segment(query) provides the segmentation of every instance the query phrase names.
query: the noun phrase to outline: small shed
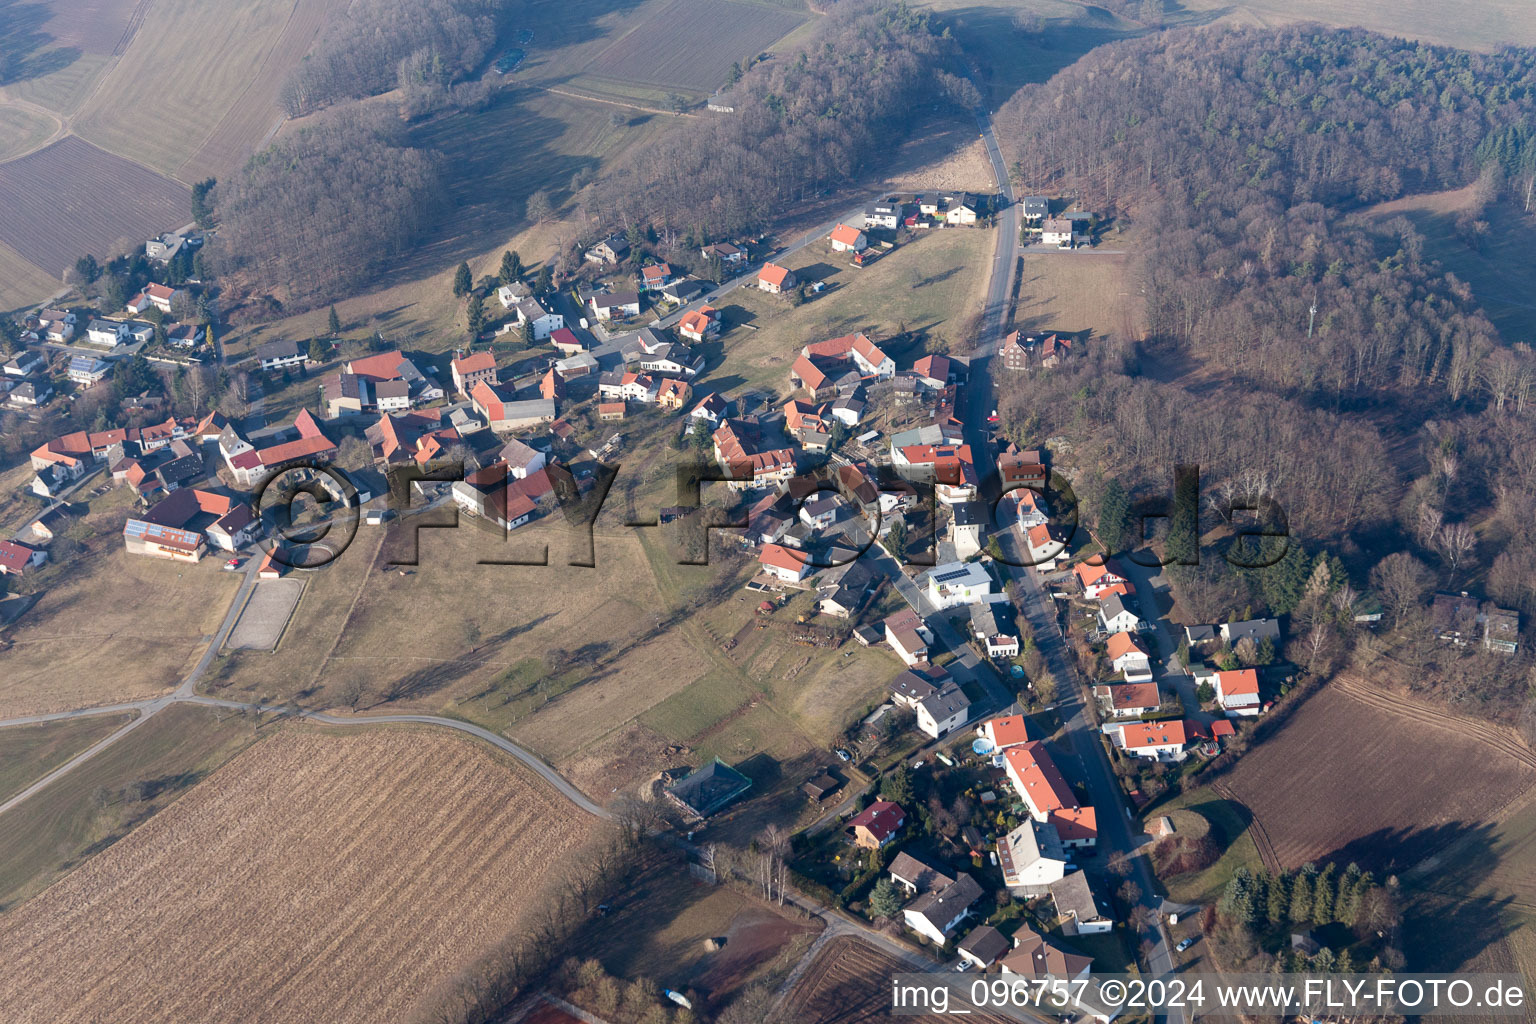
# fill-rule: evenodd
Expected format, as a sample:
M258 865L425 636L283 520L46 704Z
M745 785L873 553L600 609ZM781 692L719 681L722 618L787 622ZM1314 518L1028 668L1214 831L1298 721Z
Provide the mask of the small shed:
M716 758L665 789L667 796L689 816L696 819L706 818L724 808L751 787L750 779Z

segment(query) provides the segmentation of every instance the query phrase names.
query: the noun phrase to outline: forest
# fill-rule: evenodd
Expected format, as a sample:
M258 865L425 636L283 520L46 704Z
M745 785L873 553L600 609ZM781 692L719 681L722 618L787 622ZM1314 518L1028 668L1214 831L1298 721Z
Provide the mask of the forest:
M1168 494L1175 462L1201 465L1203 519L1211 532L1231 531L1229 508L1247 498L1278 501L1301 553L1263 570L1232 569L1217 557L1171 570L1181 604L1205 614L1224 606L1299 615L1291 631L1306 641L1289 655L1321 673L1345 663L1395 675L1472 713L1513 721L1525 703L1530 656L1473 656L1425 642L1427 598L1435 590L1470 589L1529 616L1536 603L1527 568L1536 566L1536 547L1520 525L1536 512L1536 467L1526 455L1536 438L1529 419L1536 375L1528 338L1500 338L1468 287L1425 255L1425 240L1404 217L1377 223L1363 214L1373 204L1411 194L1471 187L1480 210L1507 196L1519 203L1536 182L1536 148L1529 143L1536 106L1536 51L1477 54L1313 25L1274 30L1214 28L1158 35L1101 47L1047 82L1019 92L997 120L1020 190L1073 194L1103 218L1135 229L1132 285L1145 294L1145 339L1094 339L1093 356L1009 386L1000 406L1007 431L1023 444L1058 435L1074 439L1080 462L1101 467L1078 487L1093 522L1105 493ZM1383 632L1357 651L1349 604L1368 587L1388 606ZM1307 570L1319 553L1340 559L1340 570L1309 592ZM1476 245L1476 223L1456 232Z
M659 231L710 240L762 229L790 203L802 201L827 188L843 185L892 149L908 133L915 108L931 103L936 93L953 102L975 103L975 87L945 69L957 56L955 44L930 15L897 2L841 2L818 25L814 37L800 53L756 64L734 86L736 112L730 117L702 119L655 142L623 170L591 185L581 199L589 214L626 229L644 220Z
M267 288L281 288L285 302L303 308L370 285L382 268L412 245L440 208L442 191L436 154L405 146L403 122L391 112L380 108L356 106L331 111L254 157L239 174L215 186L220 232L210 243L208 258L218 273L242 273Z

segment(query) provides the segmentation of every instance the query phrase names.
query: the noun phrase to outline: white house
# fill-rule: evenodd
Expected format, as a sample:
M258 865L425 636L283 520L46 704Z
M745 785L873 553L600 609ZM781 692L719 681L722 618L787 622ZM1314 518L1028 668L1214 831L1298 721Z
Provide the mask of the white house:
M971 225L976 223L978 219L978 205L970 195L962 193L950 200L946 207L945 216L946 223L952 225Z
M884 619L885 639L900 659L909 667L926 663L928 654L928 644L933 643L933 635L916 612L909 608Z
M0 575L23 575L29 570L42 565L48 556L46 550L35 548L13 541L0 541Z
M528 323L532 325L532 333L535 341L547 340L552 332L564 328L564 320L562 315L548 310L534 298L528 298L519 302L516 307L518 324ZM638 305L634 312L638 313Z
M920 701L915 708L918 729L931 738L938 739L964 725L969 715L970 700L953 680L949 680L934 693Z
M1127 579L1119 572L1119 567L1114 560L1107 560L1101 565L1094 565L1084 562L1073 567L1073 573L1083 588L1084 596L1091 600L1097 600L1110 588L1128 583Z
M496 296L504 308L511 309L524 300L532 297L532 290L530 286L522 282L513 282L499 286Z
M977 735L991 743L994 752L1000 752L1010 747L1024 744L1030 742L1027 727L1027 721L1023 715L1011 715L990 719L977 728Z
M1028 529L1025 536L1031 562L1039 573L1053 572L1057 566L1066 556L1066 544L1055 536L1048 523L1041 523Z
M799 582L810 574L811 568L807 557L796 553L778 544L765 544L759 557L762 570L765 574L786 582Z
M1161 705L1160 691L1154 682L1140 682L1094 686L1094 693L1107 714L1113 718L1136 718L1154 711Z
M1051 884L1049 888L1058 918L1063 920L1062 929L1065 935L1092 934L1107 932L1113 928L1113 922L1100 910L1086 876L1081 870L1067 875L1062 879Z
M979 562L953 562L933 568L928 575L928 597L936 609L941 610L975 602L989 600L994 591L994 582L990 574Z
M1259 683L1256 670L1251 669L1220 671L1214 673L1213 685L1218 705L1230 716L1257 716L1260 711Z
M864 232L855 227L844 224L839 224L834 228L829 237L831 247L834 251L841 252L849 251L860 252L868 247L868 241Z
M98 319L92 319L87 325L87 340L93 343L115 347L124 342L126 331L126 325L121 321Z
M1017 895L1041 895L1048 891L1048 886L1064 877L1068 861L1055 828L1049 824L1030 819L1025 821L997 841L996 852L1005 885Z
M823 494L809 500L801 506L799 514L801 521L813 529L824 529L834 524L837 517L838 503L835 497L829 494Z
M1101 629L1108 633L1130 632L1139 630L1143 622L1138 615L1128 607L1122 595L1112 594L1100 604L1098 618Z
M923 893L903 909L903 919L906 926L938 945L944 944L953 930L970 915L972 907L983 892L979 884L968 874L960 873L954 881L940 889L931 889Z
M1126 681L1132 683L1148 681L1153 678L1148 655L1137 640L1134 634L1127 632L1120 632L1111 636L1107 643L1107 655L1111 662L1114 671L1123 674Z
M640 312L640 299L636 292L610 292L591 295L587 301L599 320L610 320L638 316Z
M1163 761L1182 761L1185 757L1189 739L1185 724L1182 720L1168 720L1157 722L1143 722L1125 723L1118 726L1120 745L1126 752L1138 757Z

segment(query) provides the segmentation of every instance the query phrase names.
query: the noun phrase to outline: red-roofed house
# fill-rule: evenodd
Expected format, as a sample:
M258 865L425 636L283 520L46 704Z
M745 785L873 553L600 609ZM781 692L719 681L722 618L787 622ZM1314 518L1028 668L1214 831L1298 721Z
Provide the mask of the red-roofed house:
M1190 739L1184 722L1180 720L1126 723L1119 727L1120 745L1125 751L1136 756L1150 759L1170 761L1182 761L1186 755L1185 749Z
M0 575L11 575L22 576L32 569L42 565L48 555L46 551L13 541L2 541L0 545Z
M1107 642L1107 654L1115 671L1123 673L1126 681L1130 683L1144 682L1153 678L1148 656L1134 635L1128 632L1120 632L1112 635Z
M1047 823L1054 827L1063 847L1091 847L1096 845L1097 833L1096 808L1089 807L1067 808L1051 812L1047 818Z
M374 382L403 379L408 375L404 367L410 363L399 350L388 352L349 361L344 366L344 371Z
M844 830L856 846L866 849L878 849L890 842L904 825L905 818L902 808L893 802L877 800L850 820Z
M1213 684L1218 705L1229 715L1252 716L1260 713L1259 683L1256 670L1252 669L1219 671L1214 674Z
M860 252L868 247L868 242L865 233L857 228L846 224L839 224L832 231L829 237L832 250L839 252L849 251Z
M1030 742L1024 715L1011 715L992 719L982 724L977 730L977 735L992 743L995 752L999 752L1011 747Z
M1155 711L1161 704L1160 690L1154 682L1102 685L1094 687L1094 693L1110 716L1116 718L1134 718Z
M786 582L799 582L809 575L811 568L806 557L777 544L765 544L762 549L759 558L764 573Z
M913 370L920 378L923 384L934 390L942 389L948 382L951 370L950 360L945 356L937 354L930 354L919 359L914 363Z
M773 294L779 294L794 288L797 283L797 278L792 270L772 263L768 263L760 270L757 280L758 289Z
M455 390L467 398L475 384L484 381L492 385L499 383L495 358L492 352L486 350L454 358L450 365Z
M678 324L678 332L681 337L691 341L700 342L718 335L721 329L718 311L711 306L705 305L696 310L689 311L682 316Z
M1031 528L1025 533L1031 561L1040 573L1046 573L1054 571L1058 563L1065 557L1066 545L1064 541L1059 540L1049 524L1045 523Z
M1052 812L1079 808L1079 801L1042 742L1029 741L1004 750L1004 769L1008 780L1030 811L1031 817L1038 821L1046 821Z
M1085 597L1091 600L1098 600L1106 589L1116 584L1124 584L1128 581L1118 570L1117 564L1112 560L1107 560L1104 564L1097 566L1084 562L1073 567L1073 573L1083 588Z
M643 290L657 290L668 284L672 279L672 273L669 263L656 263L641 268L640 283Z

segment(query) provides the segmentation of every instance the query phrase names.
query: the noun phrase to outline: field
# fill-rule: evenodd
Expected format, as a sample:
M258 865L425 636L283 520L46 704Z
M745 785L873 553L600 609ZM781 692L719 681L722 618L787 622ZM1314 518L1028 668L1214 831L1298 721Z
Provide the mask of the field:
M27 256L38 267L59 277L81 254L94 253L101 257L123 240L139 240L184 224L189 218L189 191L185 186L71 136L32 154L0 166L0 204L8 213L0 222L0 241Z
M724 340L730 369L747 385L788 393L788 369L805 343L863 330L877 341L897 334L904 324L908 330L923 330L947 339L959 355L969 350L972 339L968 335L986 284L995 237L991 230L958 228L931 231L862 269L848 267L845 254L834 254L817 242L784 261L804 281L827 281L828 291L793 309L785 299L743 286L720 302L726 323L758 326L757 331L737 327Z
M0 105L0 162L12 159L38 148L52 136L59 126L57 121L42 112L13 105Z
M174 705L162 711L101 752L5 813L5 828L0 829L0 910L6 910L48 886L59 876L107 850L136 827L179 798L186 791L261 735L254 720L188 705ZM0 729L0 749L10 749L12 728ZM104 719L121 726L121 716L87 719L104 728ZM38 770L23 786L45 773ZM85 742L77 732L74 741Z
M174 687L218 628L240 580L236 575L218 571L216 558L190 567L126 553L116 532L94 539L92 552L65 566L45 566L38 578L44 591L35 606L6 633L13 645L4 655L6 670L0 677L0 718L47 712L160 695ZM100 531L111 510L93 512L86 519L87 528ZM128 494L122 487L109 498Z
M1152 815L1198 813L1216 833L1215 840L1224 850L1215 864L1201 871L1159 878L1167 888L1168 896L1176 902L1205 903L1214 902L1237 869L1261 870L1263 865L1250 827L1250 815L1241 805L1221 799L1208 789L1200 789L1183 795L1166 804L1159 805Z
M804 15L781 7L727 0L669 0L661 5L651 5L642 21L595 56L569 85L605 93L628 82L657 88L662 100L667 89L697 96L707 94L724 84L731 63L758 54L805 21Z
M95 54L109 55L122 52L141 22L145 8L149 6L148 0L54 0L47 5L48 17L38 26L52 46Z
M1293 868L1305 862L1329 857L1379 871L1405 871L1446 844L1482 829L1497 811L1536 782L1535 758L1517 739L1491 724L1470 722L1419 709L1340 678L1306 700L1276 736L1251 750L1217 786L1230 790L1255 816L1254 837L1267 866Z
M789 994L784 1006L796 1024L895 1024L899 1022L935 1022L951 1018L937 1015L899 1016L891 1011L891 980L894 974L911 971L911 967L892 956L852 936L837 936L826 941ZM1001 1024L1004 1018L988 1014L971 1012L966 1019L984 1024Z
M1082 250L1071 253L1036 253L1023 255L1014 326L1027 332L1040 330L1093 331L1096 336L1141 337L1141 304L1128 277L1128 256ZM1102 246L1107 249L1121 249L1124 240L1113 235Z
M145 1021L309 1019L323 1005L327 1021L402 1020L417 997L524 922L556 864L588 835L593 824L491 751L442 731L382 730L346 734L289 728L244 754L170 808L0 922L0 942L13 953L0 968L0 989L12 1020L62 1022L129 1018Z
M73 121L74 132L91 143L170 176L187 164L223 167L247 154L272 127L277 111L273 102L285 73L309 47L320 27L329 0L254 0L236 5L212 4L198 0L153 0L142 27ZM239 110L213 151L201 156L199 152L232 110ZM267 117L253 117L251 104L266 106Z
M100 715L0 729L0 801L4 801L131 720L132 714Z
M1476 300L1508 344L1536 343L1536 269L1525 255L1536 238L1536 218L1507 203L1496 205L1483 216L1490 227L1479 249L1472 249L1453 234L1456 217L1471 205L1472 188L1440 193L1408 197L1372 207L1368 215L1379 224L1399 215L1406 217L1425 238L1424 253L1470 286Z
M1490 52L1504 45L1531 45L1536 42L1536 19L1532 19L1530 5L1526 0L1484 0L1472 5L1438 3L1433 0L1405 0L1388 4L1375 0L1186 0L1184 5L1198 21L1222 14L1221 20L1237 24L1270 26L1301 22L1316 22L1333 26L1358 26L1389 35Z

